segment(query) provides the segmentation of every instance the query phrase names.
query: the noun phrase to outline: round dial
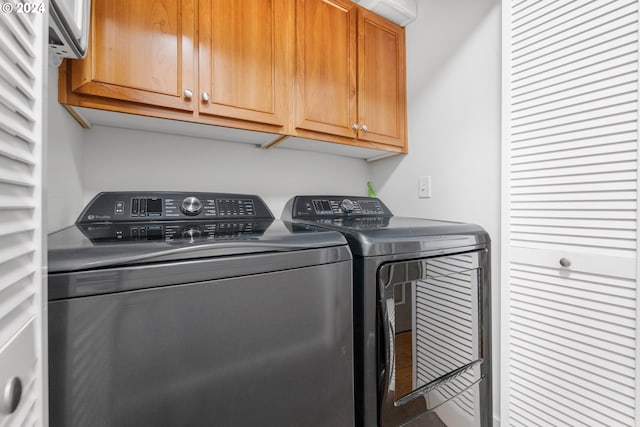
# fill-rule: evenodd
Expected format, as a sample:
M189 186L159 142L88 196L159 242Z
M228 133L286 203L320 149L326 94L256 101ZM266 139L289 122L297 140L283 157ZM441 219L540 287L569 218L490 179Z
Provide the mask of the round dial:
M182 202L181 206L181 210L185 215L192 216L198 215L202 210L203 206L199 199L195 197L186 197Z
M341 210L346 213L350 213L354 210L355 206L354 202L348 199L344 199L341 203L340 206Z
M194 243L196 241L200 238L202 233L200 229L196 226L189 226L182 230L182 237L184 240L188 240L190 243Z

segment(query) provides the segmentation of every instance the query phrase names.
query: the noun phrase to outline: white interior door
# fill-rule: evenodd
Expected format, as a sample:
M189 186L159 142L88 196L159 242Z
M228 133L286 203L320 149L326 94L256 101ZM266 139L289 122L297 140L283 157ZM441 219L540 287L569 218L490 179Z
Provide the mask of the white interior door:
M44 115L43 111L46 58L46 13L20 14L3 7L0 16L0 426L46 426L45 385L43 371L45 348L45 327L44 309L46 302L43 277L42 200L41 196L43 135ZM2 2L12 5L16 2Z
M503 177L502 352L501 415L503 424L518 426L547 425L638 425L638 277L638 0L590 1L511 1L503 3Z

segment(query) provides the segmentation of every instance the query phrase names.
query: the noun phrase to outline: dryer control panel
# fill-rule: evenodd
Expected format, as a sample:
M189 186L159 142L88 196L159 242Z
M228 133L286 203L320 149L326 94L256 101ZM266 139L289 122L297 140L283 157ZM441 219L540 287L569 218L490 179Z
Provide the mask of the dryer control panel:
M389 209L378 198L343 196L297 196L291 200L285 210L289 212L293 219L330 218L360 217L364 216L371 217L389 217L393 216Z
M274 219L273 215L261 198L254 195L222 193L186 192L104 192L99 194L89 203L75 223L80 224L103 222L142 222L179 220L183 221L229 219Z

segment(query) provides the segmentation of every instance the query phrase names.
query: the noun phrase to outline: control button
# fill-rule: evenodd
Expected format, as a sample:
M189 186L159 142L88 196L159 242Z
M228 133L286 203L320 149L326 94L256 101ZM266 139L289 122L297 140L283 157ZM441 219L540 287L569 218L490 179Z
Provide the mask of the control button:
M346 213L350 213L354 210L355 206L354 202L348 199L344 199L341 203L340 206L341 210Z
M115 204L114 213L117 214L123 214L124 212L124 202L122 201L116 201Z
M147 206L147 200L145 199L139 199L139 215L142 216L146 216Z
M138 216L139 210L139 199L132 199L132 205L131 216Z
M181 210L185 215L192 216L198 215L202 210L203 206L199 199L195 197L186 197L182 202L181 206Z

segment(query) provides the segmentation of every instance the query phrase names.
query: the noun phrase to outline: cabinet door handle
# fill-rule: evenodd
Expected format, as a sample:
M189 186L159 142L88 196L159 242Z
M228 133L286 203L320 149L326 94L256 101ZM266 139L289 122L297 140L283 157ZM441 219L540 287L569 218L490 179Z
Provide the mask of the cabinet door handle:
M190 100L191 100L193 96L193 92L189 89L185 89L183 93L185 99Z
M355 132L357 132L359 129L359 125L356 123L355 122L352 126L352 130Z
M368 130L368 129L367 125L362 125L361 129L363 134L367 132Z
M203 102L209 102L210 98L210 94L209 96L208 92L204 91L201 95L201 98Z
M4 387L2 391L2 396L0 396L0 413L8 415L14 412L18 408L22 395L22 383L18 377L11 377Z
M567 258L563 257L559 260L560 265L565 268L567 268L571 266L571 260Z

